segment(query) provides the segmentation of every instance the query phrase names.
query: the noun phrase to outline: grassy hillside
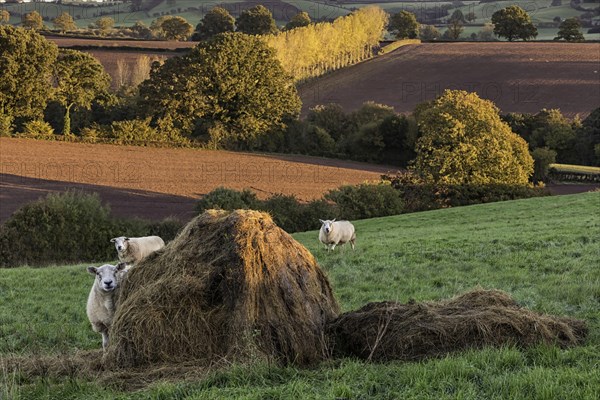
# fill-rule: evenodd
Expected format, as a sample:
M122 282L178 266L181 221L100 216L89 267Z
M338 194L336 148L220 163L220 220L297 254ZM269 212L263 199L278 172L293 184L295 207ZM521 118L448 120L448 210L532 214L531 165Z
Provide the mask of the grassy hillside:
M588 321L590 333L586 346L564 350L544 346L523 350L510 347L466 352L423 362L372 364L351 360L331 362L314 369L281 368L267 365L249 367L237 366L211 373L203 381L180 383L159 383L136 392L124 392L116 388L77 380L25 380L17 374L0 374L0 397L30 398L160 399L175 398L208 399L366 398L373 399L408 398L465 399L595 399L600 395L600 232L600 192L524 200L425 212L356 222L358 239L356 251L341 247L329 255L318 242L316 231L293 235L313 252L331 279L334 290L344 310L354 309L370 301L387 300L434 300L450 297L477 286L506 290L522 305L540 312L577 317ZM41 269L21 268L0 271L0 356L69 353L77 349L100 348L100 336L92 332L85 317L85 300L92 281L82 265Z

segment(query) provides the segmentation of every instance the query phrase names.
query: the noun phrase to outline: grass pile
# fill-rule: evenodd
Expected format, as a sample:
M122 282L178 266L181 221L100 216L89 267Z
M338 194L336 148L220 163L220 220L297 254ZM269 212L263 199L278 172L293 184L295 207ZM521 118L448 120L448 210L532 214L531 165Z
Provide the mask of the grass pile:
M309 365L328 357L324 333L325 326L339 314L339 307L326 277L309 251L276 225L268 214L250 210L225 211L209 210L191 221L173 241L131 270L121 289L120 297L110 334L111 340L105 361L110 368L125 368L154 364L193 361L199 366L254 360L276 361L284 364Z
M451 299L442 301L404 304L390 301L370 303L356 311L341 314L328 328L336 356L352 356L371 361L406 360L420 360L428 357L445 355L456 351L493 346L498 347L510 345L526 347L542 344L557 345L567 347L583 344L588 331L584 321L566 317L558 317L536 313L520 306L506 293L499 290L476 289Z

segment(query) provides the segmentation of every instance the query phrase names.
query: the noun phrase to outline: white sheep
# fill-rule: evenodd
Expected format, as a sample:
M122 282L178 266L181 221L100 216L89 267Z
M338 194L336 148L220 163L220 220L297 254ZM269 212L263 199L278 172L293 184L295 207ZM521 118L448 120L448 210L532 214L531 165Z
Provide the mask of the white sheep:
M90 266L86 269L90 274L95 275L94 283L88 297L86 309L87 315L94 331L101 333L103 350L106 350L109 342L109 331L114 315L120 284L125 276L125 263L120 263L117 265L106 264L99 267Z
M327 246L328 250L333 251L336 245L350 242L352 249L354 249L356 237L354 225L348 221L338 221L334 220L319 220L322 225L319 234L319 240Z
M127 264L127 267L135 265L145 258L153 252L160 249L166 245L160 236L152 236L131 238L122 236L121 237L117 237L110 240L111 243L115 243L115 247L117 251L119 260L122 262Z

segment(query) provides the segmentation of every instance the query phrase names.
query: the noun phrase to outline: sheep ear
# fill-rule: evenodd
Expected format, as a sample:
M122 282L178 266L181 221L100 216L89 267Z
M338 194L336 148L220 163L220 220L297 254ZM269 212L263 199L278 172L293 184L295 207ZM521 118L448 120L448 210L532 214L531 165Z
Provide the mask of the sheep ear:
M111 244L112 243L115 243L116 239L117 238L114 238L110 239Z
M97 271L97 268L92 266L91 266L87 267L88 274L89 273L93 275L96 275Z
M335 222L336 221L335 217L331 222Z
M124 238L125 241L129 241L131 239L127 237Z
M325 221L321 219L319 219L320 223L323 224L325 223Z
M117 271L121 271L125 269L127 264L122 262L118 264L117 265L116 267Z

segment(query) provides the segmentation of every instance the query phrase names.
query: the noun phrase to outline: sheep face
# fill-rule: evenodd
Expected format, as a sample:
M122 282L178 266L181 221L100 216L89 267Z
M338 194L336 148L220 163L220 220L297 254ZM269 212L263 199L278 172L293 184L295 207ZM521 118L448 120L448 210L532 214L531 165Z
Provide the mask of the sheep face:
M110 242L115 244L115 246L116 250L120 253L125 251L128 247L129 242L129 238L127 237L122 236L120 237L114 238L110 240Z
M328 234L332 231L332 226L335 221L335 219L331 220L323 220L319 219L322 225L321 229L324 230L325 233Z
M125 263L120 263L114 267L114 265L106 264L99 267L95 267L91 266L86 269L90 274L95 275L96 279L97 286L102 290L106 292L112 292L118 287L119 283L119 277L118 272L124 270L126 265Z

